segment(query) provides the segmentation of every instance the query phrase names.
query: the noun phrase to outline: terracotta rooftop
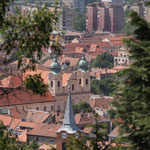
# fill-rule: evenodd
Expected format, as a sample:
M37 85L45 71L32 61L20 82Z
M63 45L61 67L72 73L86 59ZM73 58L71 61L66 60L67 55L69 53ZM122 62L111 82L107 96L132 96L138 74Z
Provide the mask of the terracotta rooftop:
M83 130L84 133L89 134L92 130L94 128L90 127L85 127Z
M30 135L44 136L45 138L45 136L48 137L57 137L56 131L61 127L61 125L53 124L47 124L41 123L43 124L38 124L38 126L37 126L33 129L28 132L27 134Z
M110 133L108 136L111 137L117 137L119 134L119 126L116 126Z
M4 115L0 115L0 121L4 122L3 123L3 125L8 126L10 126L12 119L12 117Z
M100 109L109 109L110 107L110 102L114 101L113 100L113 98L109 98L101 97L102 98L97 98L93 100L90 101L90 104L92 108L95 108L96 107Z
M31 93L33 92L28 91L25 89L15 89L13 90L8 94L7 95L1 92L3 91L0 91L0 96L1 94L0 101L0 107L6 106L21 105L35 103L49 102L53 102L54 100L54 99L49 91L47 92L46 92L45 96L42 96Z
M26 121L32 122L35 123L43 123L43 121L45 121L51 114L49 112L41 111L33 110L29 109L27 114Z
M11 115L12 117L18 119L25 119L27 115L27 112L21 108L12 108L10 109Z
M68 81L72 74L70 73L64 73L62 76L62 85L65 86L67 85L67 81Z
M75 121L77 125L90 124L92 124L94 121L95 120L87 116L89 115L86 114L76 114L75 117Z

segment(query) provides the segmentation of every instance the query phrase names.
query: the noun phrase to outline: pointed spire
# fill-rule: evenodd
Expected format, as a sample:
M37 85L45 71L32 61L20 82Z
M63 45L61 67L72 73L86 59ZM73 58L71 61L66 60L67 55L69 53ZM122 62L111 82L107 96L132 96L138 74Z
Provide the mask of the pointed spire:
M65 112L63 124L62 127L56 132L66 131L68 133L77 133L75 132L79 130L76 125L75 121L73 108L72 104L71 95L69 81L68 84L68 100L67 100Z

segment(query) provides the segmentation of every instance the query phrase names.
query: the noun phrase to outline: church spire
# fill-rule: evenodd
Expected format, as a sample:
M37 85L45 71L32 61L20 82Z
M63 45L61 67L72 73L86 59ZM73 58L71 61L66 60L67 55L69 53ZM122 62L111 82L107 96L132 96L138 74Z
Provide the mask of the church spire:
M76 125L75 121L73 108L72 103L71 97L70 86L68 82L68 100L67 100L65 112L63 124L62 127L56 132L66 131L66 132L71 134L75 133L79 130L77 126Z

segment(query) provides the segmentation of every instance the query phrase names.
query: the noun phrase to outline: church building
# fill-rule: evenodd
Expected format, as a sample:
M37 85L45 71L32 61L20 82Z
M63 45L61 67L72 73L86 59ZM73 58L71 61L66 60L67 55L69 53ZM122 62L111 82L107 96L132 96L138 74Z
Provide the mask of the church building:
M88 63L85 58L85 54L82 54L82 57L78 65L79 65L79 69L76 71L69 73L65 73L61 72L61 67L57 60L57 57L54 58L53 62L50 67L51 70L49 74L49 90L56 101L54 107L55 111L59 111L58 110L63 112L65 109L67 96L68 94L68 80L70 80L70 88L72 95L72 101L73 105L78 104L81 102L88 102L89 104L90 96L90 73L88 70Z

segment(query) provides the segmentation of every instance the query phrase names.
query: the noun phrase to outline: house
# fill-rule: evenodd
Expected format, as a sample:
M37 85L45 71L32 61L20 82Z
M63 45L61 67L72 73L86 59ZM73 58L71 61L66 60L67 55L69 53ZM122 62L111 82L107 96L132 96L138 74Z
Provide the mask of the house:
M56 139L57 135L56 132L61 126L62 125L52 124L40 123L42 124L38 124L34 129L29 131L27 134L27 142L29 143L33 141L34 141L38 144L42 144L47 143L54 145L56 145Z

